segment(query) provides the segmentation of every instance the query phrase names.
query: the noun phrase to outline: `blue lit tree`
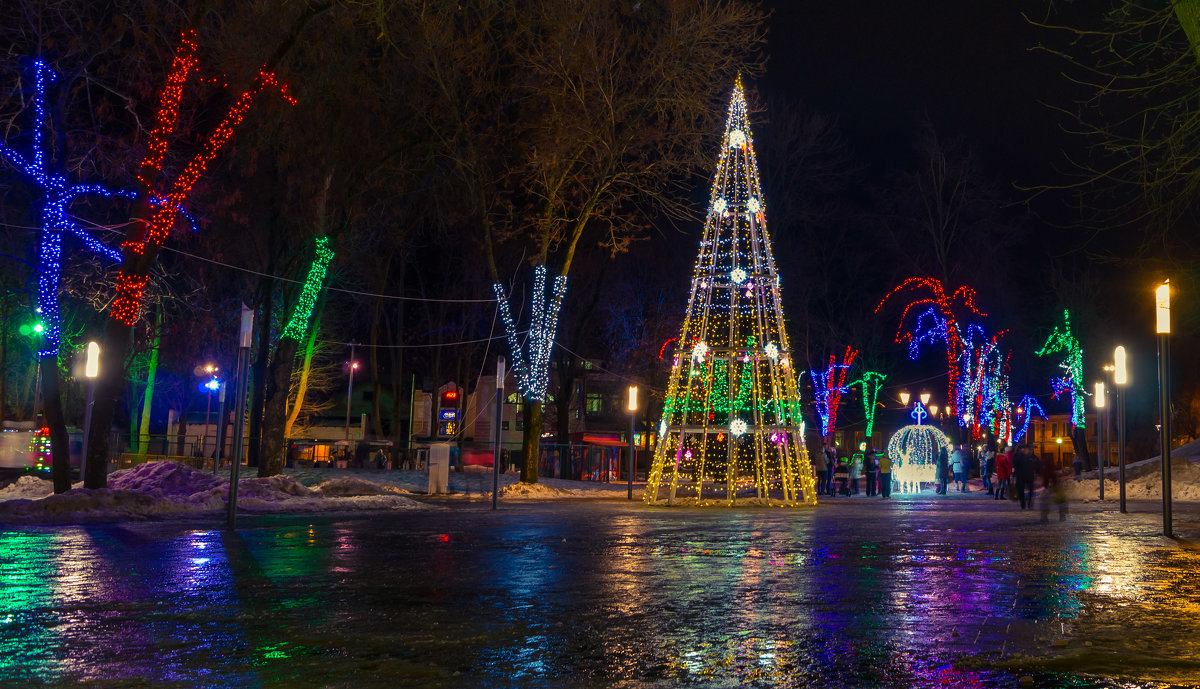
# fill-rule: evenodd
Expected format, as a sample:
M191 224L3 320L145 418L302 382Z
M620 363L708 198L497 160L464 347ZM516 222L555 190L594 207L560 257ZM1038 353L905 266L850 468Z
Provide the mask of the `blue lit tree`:
M84 230L70 215L71 205L82 197L90 195L105 197L119 196L133 198L133 192L113 191L99 185L71 184L60 160L52 163L46 147L46 135L54 130L45 102L47 85L57 79L54 73L42 60L34 60L33 65L35 89L33 100L34 121L31 133L33 141L28 154L23 156L6 143L0 141L0 156L41 192L40 218L41 222L37 272L38 278L37 303L42 325L42 342L38 352L41 367L45 421L50 431L53 476L56 493L70 489L69 447L61 400L61 384L58 361L62 336L59 296L61 290L63 242L68 238L81 244L89 251L113 262L121 262L121 252L104 244Z

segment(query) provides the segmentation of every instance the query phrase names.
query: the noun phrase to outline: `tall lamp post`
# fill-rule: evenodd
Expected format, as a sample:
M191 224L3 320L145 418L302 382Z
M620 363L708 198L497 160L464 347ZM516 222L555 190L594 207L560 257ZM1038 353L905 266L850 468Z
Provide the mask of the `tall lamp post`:
M1160 402L1160 426L1163 520L1163 534L1168 537L1172 537L1171 457L1170 402L1170 361L1169 336L1171 331L1170 314L1170 295L1169 280L1165 280L1155 291L1156 315L1156 330L1158 343Z
M200 385L207 393L206 411L204 431L202 435L200 456L203 457L207 442L207 433L211 417L211 411L212 393L220 389L220 383L216 377L219 367L210 362L198 368L200 373L209 379Z
M1098 463L1099 485L1099 500L1104 501L1105 458L1104 453L1104 436L1106 432L1105 425L1100 421L1104 417L1106 406L1106 398L1105 384L1102 380L1094 383L1095 395L1095 406L1097 410L1097 442L1099 453Z
M505 380L505 360L504 356L498 356L496 364L496 403L494 427L493 476L492 509L497 509L498 503L499 480L502 449L502 432Z
M1119 510L1123 513L1127 512L1126 504L1125 455L1125 419L1126 389L1129 383L1126 350L1122 345L1114 348L1113 381L1117 389L1116 401L1117 405L1117 430L1119 497Z
M239 345L237 367L237 393L235 413L235 429L233 457L231 459L231 471L228 499L227 527L235 528L238 479L245 441L244 426L246 411L247 381L247 367L253 332L254 310L242 304L240 314Z
M345 439L347 447L347 451L349 451L349 431L353 380L355 371L358 367L358 363L354 358L354 352L356 344L352 341L350 344L350 359L348 363L349 375L347 391L346 410L345 433Z
M629 456L628 461L628 476L627 499L633 500L633 481L635 465L635 444L634 440L636 415L638 408L638 386L628 386L627 410L629 418L628 447Z
M80 472L80 480L82 481L86 475L86 468L87 456L94 397L95 382L99 374L100 347L96 341L88 342L84 376L88 381L88 387L83 436Z

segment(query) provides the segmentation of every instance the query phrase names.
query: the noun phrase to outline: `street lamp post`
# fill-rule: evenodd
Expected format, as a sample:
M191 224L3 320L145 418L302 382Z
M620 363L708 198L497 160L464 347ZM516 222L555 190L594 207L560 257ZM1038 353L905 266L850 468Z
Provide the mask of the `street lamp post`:
M1106 407L1105 393L1105 385L1103 381L1097 381L1094 386L1095 390L1095 406L1097 410L1097 418L1096 422L1097 432L1097 444L1100 455L1098 459L1099 489L1099 500L1104 501L1104 471L1105 467L1104 446L1104 437L1106 430L1101 421L1104 415Z
M628 479L627 498L633 500L633 480L635 464L635 447L634 438L636 413L638 409L638 386L628 386L627 410L629 418L628 447L629 454L628 463Z
M93 406L95 382L98 377L99 369L100 348L97 342L88 342L84 377L88 379L88 387L83 436L80 475L80 480L83 481L86 475L87 456Z
M351 402L354 373L358 366L354 358L355 342L351 341L350 346L349 375L347 391L345 431L345 439L347 447L347 451L349 451L349 430L351 410Z
M505 360L503 356L498 356L496 366L496 405L494 428L493 479L492 510L497 509L498 503L499 478L502 448L502 432L505 380Z
M1127 512L1126 502L1125 457L1125 413L1126 389L1129 384L1126 351L1123 346L1117 346L1114 350L1114 367L1113 378L1117 391L1116 399L1117 405L1117 430L1119 497L1119 510L1123 513Z
M1165 280L1155 291L1156 315L1156 331L1158 340L1160 396L1160 426L1163 520L1163 534L1168 537L1172 537L1171 457L1170 402L1170 361L1169 336L1171 331L1170 314L1170 295L1169 280Z
M247 367L253 332L254 310L242 304L240 314L239 347L237 369L237 395L235 411L235 438L234 453L231 459L231 473L228 500L227 524L230 529L235 528L238 478L244 445L244 425L246 413L247 378Z

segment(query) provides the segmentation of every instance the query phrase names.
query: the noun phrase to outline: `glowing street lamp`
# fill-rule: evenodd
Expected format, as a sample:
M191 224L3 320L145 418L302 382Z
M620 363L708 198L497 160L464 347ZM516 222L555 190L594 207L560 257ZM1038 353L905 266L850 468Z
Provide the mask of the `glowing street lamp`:
M83 435L81 464L80 469L80 479L84 480L86 473L86 465L94 396L95 381L99 375L100 346L97 342L93 341L87 343L84 376L88 381L88 388Z
M1125 389L1129 384L1127 356L1126 349L1119 345L1114 348L1113 367L1113 381L1116 387L1118 464L1119 496L1119 509L1121 513L1126 513L1125 466Z
M1097 443L1099 451L1098 471L1099 477L1099 499L1104 500L1104 486L1105 464L1106 463L1104 437L1107 433L1106 412L1106 391L1104 381L1097 381L1094 385L1095 406L1097 410Z
M1171 328L1169 279L1165 281L1155 289L1156 332L1158 341L1160 396L1160 428L1163 516L1163 534L1168 537L1172 537L1171 455L1170 442L1171 438L1169 397L1170 393L1170 362L1169 339Z
M633 479L635 467L635 444L634 442L636 414L638 410L638 386L632 385L628 387L627 406L627 411L629 415L628 444L629 459L628 460L628 472L627 499L633 500Z
M910 398L910 394L906 391L899 392L899 398L902 404L907 407Z
M922 404L928 406L929 401L931 396L929 392L924 392L920 394L919 398Z

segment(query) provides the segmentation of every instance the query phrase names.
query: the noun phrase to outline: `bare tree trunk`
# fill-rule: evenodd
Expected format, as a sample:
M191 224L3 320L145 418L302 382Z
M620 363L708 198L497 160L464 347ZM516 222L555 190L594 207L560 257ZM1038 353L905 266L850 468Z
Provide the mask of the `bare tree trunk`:
M49 430L51 447L51 468L55 494L65 492L71 488L69 442L62 406L61 393L61 377L58 367L58 358L56 354L41 357L44 420Z
M284 448L285 440L284 436L285 404L289 393L292 370L298 343L292 338L284 338L280 342L268 370L262 426L262 439L260 460L258 464L258 474L259 478L276 475L282 472L285 463Z
M540 436L543 423L543 410L542 403L527 400L523 403L524 413L523 448L525 453L520 474L520 481L527 483L536 483L538 478L538 469L540 450Z
M323 310L324 299L320 298L314 312L312 325L310 329L305 347L300 379L295 399L287 415L287 419L284 426L284 440L291 436L293 427L299 416L303 405L307 390L309 377L316 346L316 341L320 328L320 316Z
M261 447L263 416L266 399L266 390L268 375L268 365L271 352L271 335L270 320L273 312L274 296L274 289L269 280L264 278L260 283L260 306L255 322L258 338L258 356L252 367L251 380L253 387L249 414L248 447L248 466L258 466Z
M125 384L125 364L131 347L132 329L111 317L106 323L101 351L100 374L96 384L86 466L85 488L105 488L109 451L109 439L115 407L123 395Z
M147 369L147 379L144 394L139 431L137 441L137 454L144 456L148 451L150 428L152 413L152 404L159 354L162 318L161 307L156 312L155 332L150 353L150 359Z

